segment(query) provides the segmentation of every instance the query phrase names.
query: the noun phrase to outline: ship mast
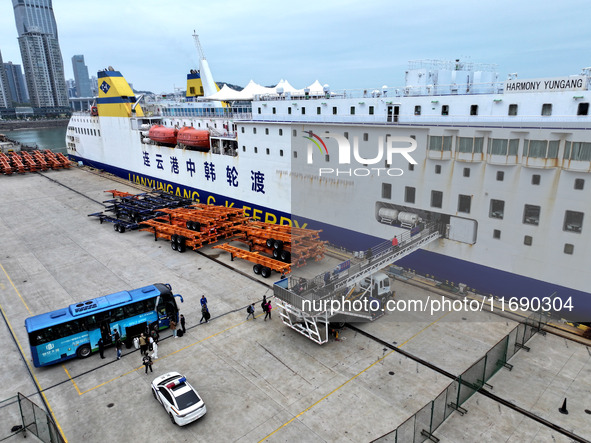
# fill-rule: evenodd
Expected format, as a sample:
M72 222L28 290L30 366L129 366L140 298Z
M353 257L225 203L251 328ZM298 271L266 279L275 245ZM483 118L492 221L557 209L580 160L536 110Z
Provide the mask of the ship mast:
M205 60L206 58L203 51L202 47L200 43L198 33L197 35L195 29L194 31L193 37L195 42L195 43L200 59L201 60Z
M194 30L193 36L198 53L199 57L199 69L204 95L206 97L215 94L219 89L214 81L213 76L209 67L208 62L206 59L196 31ZM216 106L221 106L221 102L211 102Z

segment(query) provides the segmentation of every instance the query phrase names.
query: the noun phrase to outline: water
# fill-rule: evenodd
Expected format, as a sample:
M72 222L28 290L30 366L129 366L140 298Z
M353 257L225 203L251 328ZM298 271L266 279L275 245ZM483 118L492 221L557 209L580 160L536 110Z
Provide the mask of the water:
M49 149L56 152L66 153L66 144L65 140L67 127L40 128L22 129L9 131L5 130L0 131L8 137L29 146L37 146L38 149Z

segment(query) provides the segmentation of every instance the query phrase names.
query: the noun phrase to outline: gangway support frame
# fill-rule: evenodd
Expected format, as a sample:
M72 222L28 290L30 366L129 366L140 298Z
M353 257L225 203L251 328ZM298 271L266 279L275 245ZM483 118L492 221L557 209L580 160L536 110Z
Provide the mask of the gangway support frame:
M315 315L311 315L298 309L294 306L279 299L275 298L275 302L278 307L279 314L283 323L294 330L320 345L329 341L329 318L328 311ZM324 334L321 329L324 325ZM297 319L299 321L293 321Z

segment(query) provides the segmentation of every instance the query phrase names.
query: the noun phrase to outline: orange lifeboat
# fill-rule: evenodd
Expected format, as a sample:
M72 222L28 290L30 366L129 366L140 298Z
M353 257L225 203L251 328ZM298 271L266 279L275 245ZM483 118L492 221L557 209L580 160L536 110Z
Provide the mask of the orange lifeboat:
M210 149L209 131L205 130L199 130L192 127L182 127L178 132L178 143L183 144L189 147L193 147L203 149Z
M177 136L178 130L175 128L166 127L161 125L153 125L149 130L148 136L152 140L158 143L170 145L176 145L177 141Z

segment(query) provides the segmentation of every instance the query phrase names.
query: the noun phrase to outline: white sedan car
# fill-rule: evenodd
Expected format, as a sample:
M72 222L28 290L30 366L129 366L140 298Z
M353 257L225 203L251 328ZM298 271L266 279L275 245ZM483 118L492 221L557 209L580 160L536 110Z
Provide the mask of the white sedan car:
M156 378L152 383L152 389L154 397L161 403L168 414L173 424L183 426L198 419L206 414L206 407L203 401L199 396L196 390L189 384L184 376L177 372L170 372Z

